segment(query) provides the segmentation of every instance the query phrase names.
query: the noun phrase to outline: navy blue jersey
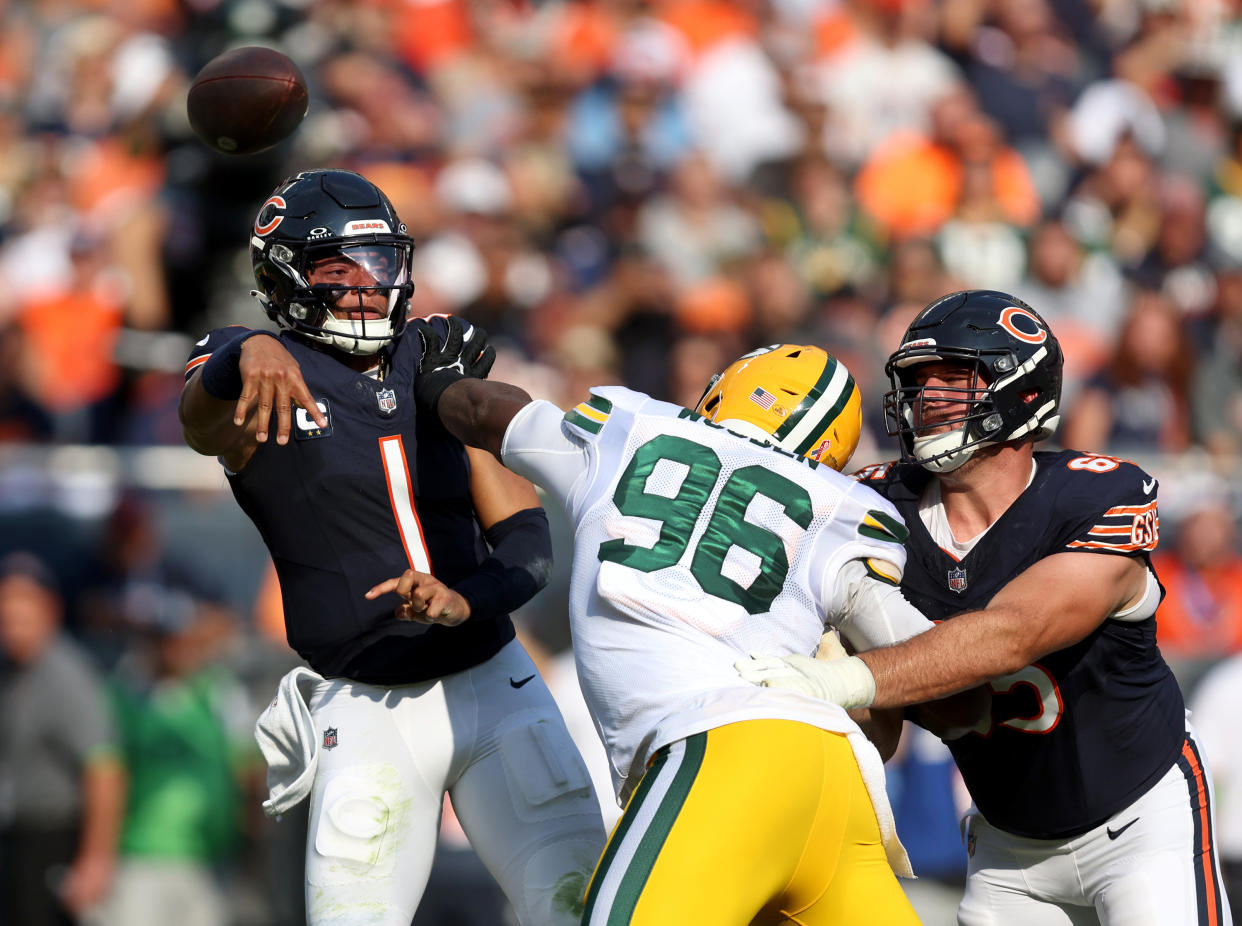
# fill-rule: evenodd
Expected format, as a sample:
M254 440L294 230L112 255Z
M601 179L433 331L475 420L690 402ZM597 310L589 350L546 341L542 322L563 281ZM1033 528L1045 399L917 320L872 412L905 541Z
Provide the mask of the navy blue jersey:
M1155 618L1135 622L1107 619L1080 643L1047 655L1031 667L994 681L990 727L949 744L976 805L992 825L1019 836L1065 839L1097 826L1148 790L1176 761L1184 736L1184 706L1179 686L1156 646ZM932 476L916 464L879 464L855 475L894 503L909 526L908 560L901 587L907 598L934 621L985 606L1004 585L1041 558L1061 552L1087 552L1138 557L1150 566L1148 555L1159 540L1155 480L1132 463L1097 454L1036 452L1037 471L1032 483L960 562L934 542L919 516L918 497Z
M412 390L422 345L412 328L390 347L390 369L382 382L354 371L325 352L285 332L280 341L300 364L303 379L329 420L322 430L305 411L297 408L288 444L276 444L274 415L268 441L260 444L243 471L228 477L235 498L259 530L274 561L281 588L288 642L314 669L327 677L341 676L373 684L404 684L458 672L488 659L515 636L509 616L474 616L454 628L396 620L392 614L400 599L390 594L370 602L363 597L368 588L413 566L450 586L474 572L489 552L473 510L468 459L464 447L435 419L419 419ZM187 365L187 379L215 348L241 333L237 327L213 330L194 350Z

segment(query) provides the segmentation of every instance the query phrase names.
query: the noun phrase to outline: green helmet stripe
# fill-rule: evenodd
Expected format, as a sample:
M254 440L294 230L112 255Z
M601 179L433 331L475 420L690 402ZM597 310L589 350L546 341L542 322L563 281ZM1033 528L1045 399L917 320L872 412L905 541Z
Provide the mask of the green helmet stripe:
M805 438L797 447L791 448L796 453L804 455L811 450L816 441L845 408L854 391L855 385L853 378L847 375L845 383L836 401L810 430Z
M795 428L822 397L825 389L830 385L839 365L834 357L828 354L828 361L816 382L788 418L773 435L777 441L783 441Z

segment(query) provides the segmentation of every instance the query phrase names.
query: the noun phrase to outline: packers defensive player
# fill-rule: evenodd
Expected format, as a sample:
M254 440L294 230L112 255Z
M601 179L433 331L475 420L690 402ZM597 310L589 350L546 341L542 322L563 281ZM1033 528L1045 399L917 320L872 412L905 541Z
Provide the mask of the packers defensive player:
M713 381L694 411L623 388L602 387L568 413L511 385L468 378L471 347L461 350L462 323L450 318L447 340L429 330L417 395L463 442L490 450L511 468L542 486L565 506L576 531L570 609L579 680L609 754L619 798L629 803L593 875L584 924L917 923L893 873L910 874L886 801L881 756L843 709L797 692L750 686L732 668L746 652L813 654L826 628L839 628L858 649L901 640L931 626L899 593L906 531L895 509L867 487L839 474L855 448L860 430L860 394L845 366L815 346L781 345L746 354ZM372 590L401 592L416 609L421 604L420 577L409 572Z

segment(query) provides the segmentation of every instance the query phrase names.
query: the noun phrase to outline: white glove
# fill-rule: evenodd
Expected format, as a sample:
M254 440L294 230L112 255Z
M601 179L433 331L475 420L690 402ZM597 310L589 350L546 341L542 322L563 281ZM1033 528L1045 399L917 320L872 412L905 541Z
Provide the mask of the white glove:
M734 667L744 679L759 686L795 690L819 699L829 701L847 709L868 707L874 699L876 691L875 680L868 666L856 655L825 661L797 654L782 657L751 654L750 659L737 661Z

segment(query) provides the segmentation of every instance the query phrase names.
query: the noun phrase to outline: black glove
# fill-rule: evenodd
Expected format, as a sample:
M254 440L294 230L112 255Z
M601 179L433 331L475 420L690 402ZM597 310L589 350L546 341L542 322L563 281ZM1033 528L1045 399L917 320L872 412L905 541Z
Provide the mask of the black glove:
M416 402L420 410L435 415L440 396L452 383L465 378L486 378L495 360L495 349L489 345L486 331L453 316L448 316L442 319L448 333L443 337L432 322L422 324L417 328L423 348L414 390Z

